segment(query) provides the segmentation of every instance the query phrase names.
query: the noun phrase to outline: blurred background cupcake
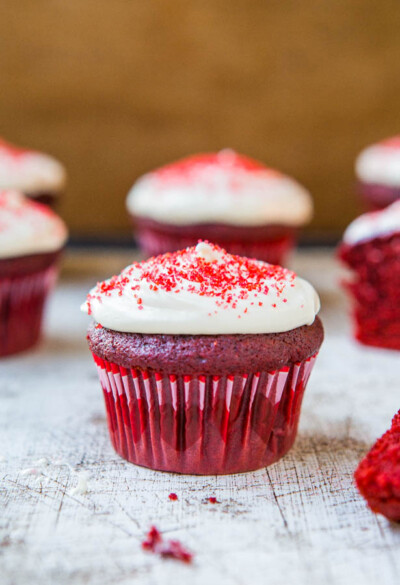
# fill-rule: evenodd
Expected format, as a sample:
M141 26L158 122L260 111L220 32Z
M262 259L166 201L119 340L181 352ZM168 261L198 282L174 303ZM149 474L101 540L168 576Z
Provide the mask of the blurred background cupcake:
M53 206L56 201L65 188L66 178L66 172L64 166L58 161L51 156L43 153L18 147L11 144L0 138L0 190L14 189L19 191L38 202Z
M227 149L216 153L194 155L160 168L141 177L132 188L127 197L127 209L135 225L139 244L146 255L156 255L195 245L199 239L206 239L218 243L231 253L257 258L275 264L285 263L288 254L295 244L298 230L312 219L313 206L311 197L307 190L293 179L250 158Z
M353 298L354 335L360 342L369 345L400 350L400 200L382 210L363 214L352 222L346 230L339 251L339 256L351 271L352 277L345 285Z
M361 152L356 160L356 173L358 181L358 189L364 201L370 209L380 209L385 207L400 198L400 135L369 146Z
M30 200L17 191L0 191L0 356L12 354L28 349L38 341L40 335L43 309L47 297L54 285L58 270L58 262L67 238L67 230L63 221L48 207Z

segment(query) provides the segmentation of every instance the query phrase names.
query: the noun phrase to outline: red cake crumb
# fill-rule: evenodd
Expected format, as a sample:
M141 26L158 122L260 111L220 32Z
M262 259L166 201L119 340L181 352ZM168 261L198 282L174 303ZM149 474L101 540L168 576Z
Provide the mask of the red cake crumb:
M186 549L178 540L172 540L164 541L162 536L158 529L153 525L148 533L146 538L142 543L142 548L147 551L159 555L164 558L171 558L186 563L191 563L194 555Z
M216 497L209 497L208 500L208 502L212 504L216 504L220 503L217 499Z
M391 428L377 441L369 452L360 463L355 473L355 478L358 489L366 500L372 511L382 514L390 520L400 522L400 410L393 419Z
M168 496L171 501L177 501L178 499L178 498L177 494L173 493L170 493L169 496Z

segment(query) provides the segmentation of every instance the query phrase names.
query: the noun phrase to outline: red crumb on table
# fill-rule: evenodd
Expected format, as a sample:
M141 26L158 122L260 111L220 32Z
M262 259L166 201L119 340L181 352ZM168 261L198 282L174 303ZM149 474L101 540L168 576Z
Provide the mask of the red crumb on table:
M177 494L173 493L170 493L169 496L168 496L171 501L175 501L179 499L178 498Z
M147 551L158 555L164 558L171 558L186 563L191 563L194 555L186 549L178 540L170 540L164 541L164 540L161 534L155 526L153 526L148 533L146 538L142 543L142 548Z
M400 522L400 410L393 419L391 428L377 441L369 452L360 463L355 473L355 478L358 489L366 500L372 511L383 515L390 520Z
M215 504L220 503L217 499L216 497L209 497L207 501L212 504Z

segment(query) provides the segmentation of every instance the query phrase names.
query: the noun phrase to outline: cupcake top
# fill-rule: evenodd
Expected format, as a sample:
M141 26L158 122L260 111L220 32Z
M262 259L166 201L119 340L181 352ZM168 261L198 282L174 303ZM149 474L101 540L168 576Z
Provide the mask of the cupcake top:
M207 242L200 242L196 247L151 258L145 262L132 264L124 269L121 274L98 284L91 290L81 309L92 316L99 325L115 331L131 333L180 334L196 335L217 334L275 333L288 331L304 325L312 325L320 307L318 295L312 286L293 272L283 268L252 259L231 255L221 248Z
M67 237L67 229L63 221L52 211L48 207L30 200L17 191L0 191L0 259L57 251L65 244Z
M0 138L0 189L15 189L29 195L48 193L56 194L64 188L66 179L66 174L63 165L49 155L34 151L20 148L12 145Z
M160 222L175 225L218 223L244 226L271 225L299 226L306 223L311 219L313 209L311 196L301 185L291 178L275 170L269 169L259 162L230 150L224 150L218 153L191 156L146 174L135 183L128 195L127 202L128 211L135 216L144 217Z
M400 233L400 200L393 203L386 208L380 211L365 213L354 220L347 228L343 237L343 241L347 244L352 245L373 239L377 237L389 236L395 233Z
M357 177L363 182L373 184L379 184L391 187L400 187L400 136L396 136L368 147L361 152L357 158L355 168Z

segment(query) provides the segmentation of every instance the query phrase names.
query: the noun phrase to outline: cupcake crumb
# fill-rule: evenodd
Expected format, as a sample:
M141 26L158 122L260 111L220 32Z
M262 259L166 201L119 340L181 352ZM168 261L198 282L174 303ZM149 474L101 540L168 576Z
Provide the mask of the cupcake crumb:
M163 558L171 558L188 564L192 562L193 558L193 554L186 549L178 540L172 540L164 541L163 537L159 531L155 526L152 526L145 539L142 543L142 548L147 551L160 556Z
M69 495L73 496L78 495L83 495L87 494L88 490L88 476L87 472L83 471L77 473L78 478L78 482L76 486L70 490Z

